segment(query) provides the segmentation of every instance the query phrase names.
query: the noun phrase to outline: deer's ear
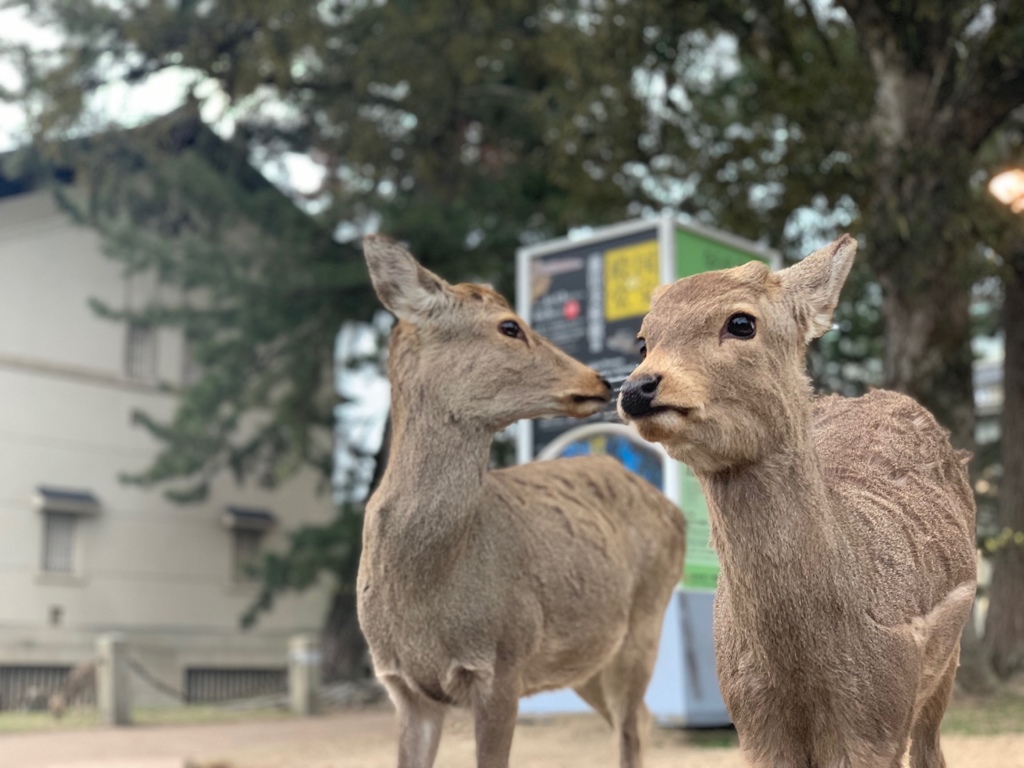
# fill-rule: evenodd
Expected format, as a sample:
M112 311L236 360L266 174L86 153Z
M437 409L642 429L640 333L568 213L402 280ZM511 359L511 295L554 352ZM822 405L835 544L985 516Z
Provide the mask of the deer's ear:
M384 306L399 318L411 322L422 320L444 305L449 300L448 283L420 265L410 253L389 238L378 236L368 236L363 239L363 248L372 283L377 294Z
M806 343L818 338L831 328L833 314L838 303L841 289L851 269L857 251L857 241L847 234L809 255L800 262L778 273L787 296L793 301L799 319L803 323Z

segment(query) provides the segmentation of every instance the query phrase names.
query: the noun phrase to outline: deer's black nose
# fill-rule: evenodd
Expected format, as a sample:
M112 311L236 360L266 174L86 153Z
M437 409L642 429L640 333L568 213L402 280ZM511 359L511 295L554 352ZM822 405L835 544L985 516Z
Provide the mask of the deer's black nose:
M628 380L623 383L620 393L620 406L625 413L632 417L641 417L653 411L653 403L659 385L662 379L661 375L646 375L634 380Z

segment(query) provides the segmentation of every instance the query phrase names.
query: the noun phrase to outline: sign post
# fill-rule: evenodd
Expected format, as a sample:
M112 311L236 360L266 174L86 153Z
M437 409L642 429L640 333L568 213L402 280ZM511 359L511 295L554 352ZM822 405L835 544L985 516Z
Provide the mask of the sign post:
M595 369L617 390L639 361L636 336L656 287L699 272L736 266L758 258L776 268L781 265L778 253L725 233L682 223L669 216L602 227L583 239L562 239L524 248L517 253L517 311L533 328L571 355ZM606 452L658 487L680 507L687 520L687 550L684 571L665 618L658 660L646 700L650 710L661 723L695 726L728 725L729 718L717 687L712 636L712 601L720 564L711 548L707 509L700 485L689 468L671 459L660 447L643 441L632 428L621 424L613 405L582 422L569 417L520 422L517 434L518 462ZM522 701L521 711L535 714L586 710L586 706L569 691L542 694Z

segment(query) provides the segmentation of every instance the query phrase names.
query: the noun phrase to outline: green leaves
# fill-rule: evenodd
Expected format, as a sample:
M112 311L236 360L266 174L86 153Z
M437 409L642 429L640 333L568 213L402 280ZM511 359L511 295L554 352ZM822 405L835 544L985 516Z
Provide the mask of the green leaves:
M103 135L61 146L61 163L75 168L79 185L61 195L67 209L79 219L100 229L107 254L123 265L125 276L151 286L144 301L115 306L93 301L94 310L109 318L180 330L195 372L185 384L177 412L167 423L137 412L133 420L165 445L155 462L144 471L123 477L128 482L165 487L168 497L187 502L204 498L210 478L223 468L232 471L239 482L249 479L273 487L306 465L330 475L334 398L331 393L334 339L344 319L367 318L374 305L360 254L353 247L341 246L252 169L243 151L213 136L189 106L142 129ZM47 165L46 155L37 152L38 162Z
M843 229L856 232L865 254L836 314L844 332L825 336L813 362L820 384L850 392L875 383L895 384L928 404L966 446L971 438L969 285L984 271L972 208L972 173L1008 159L986 142L1024 100L1024 3L867 1L826 3L725 0L701 3L453 0L314 2L236 0L112 3L95 0L24 0L32 17L65 34L60 50L36 55L13 49L0 54L23 70L36 148L26 155L27 174L37 179L55 166L76 167L87 196L66 200L78 216L101 227L108 252L131 276L156 278L161 299L128 307L95 305L104 315L182 329L201 374L183 389L181 407L167 423L139 413L135 419L166 446L155 464L131 480L168 487L176 499L197 499L219 468L272 485L306 464L330 474L334 337L344 320L367 319L376 306L357 247L336 243L374 228L407 242L429 268L450 279L481 278L512 294L515 248L529 242L666 208L778 248L792 261ZM146 82L152 73L172 68L193 84L188 103L167 119L127 133L97 134L87 107L107 82ZM340 526L295 542L291 559L269 561L264 575L271 591L307 583L310 570L350 556L337 550L355 532ZM311 156L324 170L322 183L302 201L312 218L287 203L249 164L289 152Z

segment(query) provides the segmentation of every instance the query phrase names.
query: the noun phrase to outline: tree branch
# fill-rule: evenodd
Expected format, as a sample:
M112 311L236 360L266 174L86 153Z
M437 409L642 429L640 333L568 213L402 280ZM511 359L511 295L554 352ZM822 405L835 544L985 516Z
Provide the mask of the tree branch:
M802 0L802 3L816 33L824 48L832 65L838 67L838 61L835 52L825 31L819 23L812 6L810 0Z
M1013 112L1024 105L1024 19L1022 19L1014 37L1019 39L1020 47L993 46L985 62L978 70L978 87L971 88L962 109L963 141L975 152L998 126ZM1012 54L1016 58L1007 65L1007 60Z

